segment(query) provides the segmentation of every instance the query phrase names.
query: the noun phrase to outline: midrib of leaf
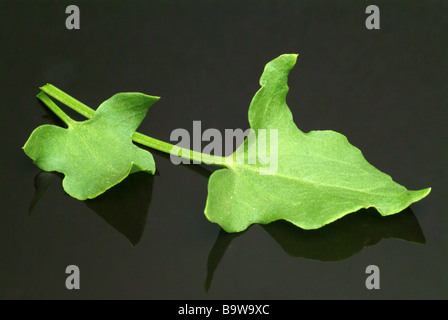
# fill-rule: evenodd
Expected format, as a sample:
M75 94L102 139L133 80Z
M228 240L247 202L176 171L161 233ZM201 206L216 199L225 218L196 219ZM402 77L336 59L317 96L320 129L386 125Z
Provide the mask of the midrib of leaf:
M297 177L287 176L289 175L280 174L276 173L274 176L282 178L288 180L296 181L300 183L313 185L319 187L319 186L336 189L340 189L347 190L353 192L363 193L369 195L378 195L385 196L390 195L390 192L386 193L382 193L362 190L347 187L336 185L317 183L313 181ZM255 168L252 166L244 164L237 164L237 166L242 167L248 170L259 173L260 167ZM390 176L384 174L385 178L389 178L392 183L393 181ZM235 172L237 172L237 170L233 168L233 165L228 167ZM272 196L272 198L282 200L282 199ZM249 184L255 185L247 179L245 180L251 183ZM243 176L240 172L238 176ZM263 192L267 195L266 191ZM397 191L395 194L399 194ZM262 189L256 188L260 190ZM265 175L268 176L270 175ZM295 202L290 202L293 203Z
M246 178L245 179L244 175L235 170L233 170L238 176L256 189L260 191L260 193L264 194L265 195L269 198L271 198L277 201L283 202L288 204L297 205L301 203L302 202L293 202L282 199L274 196L268 193L264 190L260 188L255 184Z
M248 179L244 177L245 176L234 169L230 168L229 169L234 171L238 176L248 184L252 186L262 194L271 199L284 203L289 204L296 207L302 203L302 201L298 202L294 202L279 198L267 192L259 187L254 183ZM376 193L341 187L329 185L326 185L327 187L335 189L340 188L345 189L359 193L363 193L369 195L375 195L387 196L391 194L389 193L385 194L381 193ZM354 210L358 210L362 208L366 208L375 207L375 205L371 203L367 198L362 200L366 203L357 205L352 209L344 212L350 212ZM361 200L355 196L352 196L344 194L339 194L340 197L350 200L343 203L347 203L352 204L354 200ZM335 218L334 220L338 219L346 214L341 212L341 216ZM311 182L302 179L303 182L307 183L312 184ZM331 208L324 208L323 211L329 210ZM397 195L400 193L393 193ZM288 178L290 176L285 176ZM249 170L253 170L252 168ZM252 206L249 207L253 208Z

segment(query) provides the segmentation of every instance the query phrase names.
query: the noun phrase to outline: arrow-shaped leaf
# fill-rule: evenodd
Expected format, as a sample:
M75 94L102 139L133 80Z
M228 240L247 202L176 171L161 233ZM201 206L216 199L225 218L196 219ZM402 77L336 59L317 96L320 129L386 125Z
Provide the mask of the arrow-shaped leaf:
M265 69L260 81L261 89L255 94L249 109L249 121L252 131L244 142L231 157L233 161L226 168L214 172L210 177L205 214L210 221L217 223L228 232L242 231L254 223L266 224L279 219L286 220L304 229L316 229L362 208L374 207L384 216L400 212L411 204L423 198L430 192L430 188L417 191L409 191L404 187L394 182L391 178L368 163L363 156L360 150L350 144L345 136L333 131L313 131L305 133L298 129L293 120L291 112L286 103L286 96L288 91L287 78L296 61L297 55L282 55L266 65ZM260 159L256 150L261 146L268 151L266 158L271 158L272 163L268 164ZM277 140L271 138L277 136Z

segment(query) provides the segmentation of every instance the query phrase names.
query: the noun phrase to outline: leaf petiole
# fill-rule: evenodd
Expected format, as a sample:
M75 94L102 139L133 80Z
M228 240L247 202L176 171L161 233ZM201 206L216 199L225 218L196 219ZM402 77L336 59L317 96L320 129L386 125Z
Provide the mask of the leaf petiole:
M57 106L45 93L41 92L38 93L36 97L41 101L57 116L66 124L70 127L75 121L72 119Z
M132 139L135 142L144 146L169 154L188 159L197 162L220 166L228 167L231 163L228 158L206 154L188 149L179 147L169 143L135 132ZM66 123L73 122L73 120L64 113L62 111L46 94L52 97L85 117L89 119L93 117L95 113L95 111L89 107L51 84L47 84L40 88L44 92L41 92L36 96L55 113L59 117Z

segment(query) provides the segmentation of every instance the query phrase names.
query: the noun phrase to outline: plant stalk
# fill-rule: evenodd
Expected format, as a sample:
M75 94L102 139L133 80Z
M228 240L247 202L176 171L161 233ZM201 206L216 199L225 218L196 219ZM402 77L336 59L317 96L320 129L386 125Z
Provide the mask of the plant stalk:
M171 144L145 135L137 132L135 132L132 140L137 143L150 148L169 154L190 160L194 163L202 163L228 167L231 163L230 158L217 156L206 154L177 146ZM39 93L37 97L55 113L59 117L67 124L69 123L65 120L74 121L64 113L62 111L49 97L45 95L45 93L82 115L89 119L95 115L95 111L86 105L72 97L56 87L50 84L47 84L40 88L43 92Z
M39 92L36 97L41 101L58 117L66 124L70 127L75 121L72 119L57 106L45 93L41 92Z

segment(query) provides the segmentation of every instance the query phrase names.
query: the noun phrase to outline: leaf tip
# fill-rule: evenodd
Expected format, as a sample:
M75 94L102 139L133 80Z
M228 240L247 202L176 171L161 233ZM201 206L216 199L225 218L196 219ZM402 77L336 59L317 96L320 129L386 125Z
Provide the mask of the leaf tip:
M412 191L408 191L407 194L410 198L411 196L413 201L412 203L416 202L424 198L431 192L431 188L426 188L424 189Z
M260 79L260 84L262 87L267 86L270 84L282 83L286 83L288 75L292 68L295 66L298 54L282 54L265 65L263 73Z
M294 57L295 60L296 58L296 61L299 55L298 53L292 53L294 54L289 54Z
M290 53L288 54L283 54L278 58L284 58L288 60L292 60L290 61L294 63L297 61L299 54L297 53Z

